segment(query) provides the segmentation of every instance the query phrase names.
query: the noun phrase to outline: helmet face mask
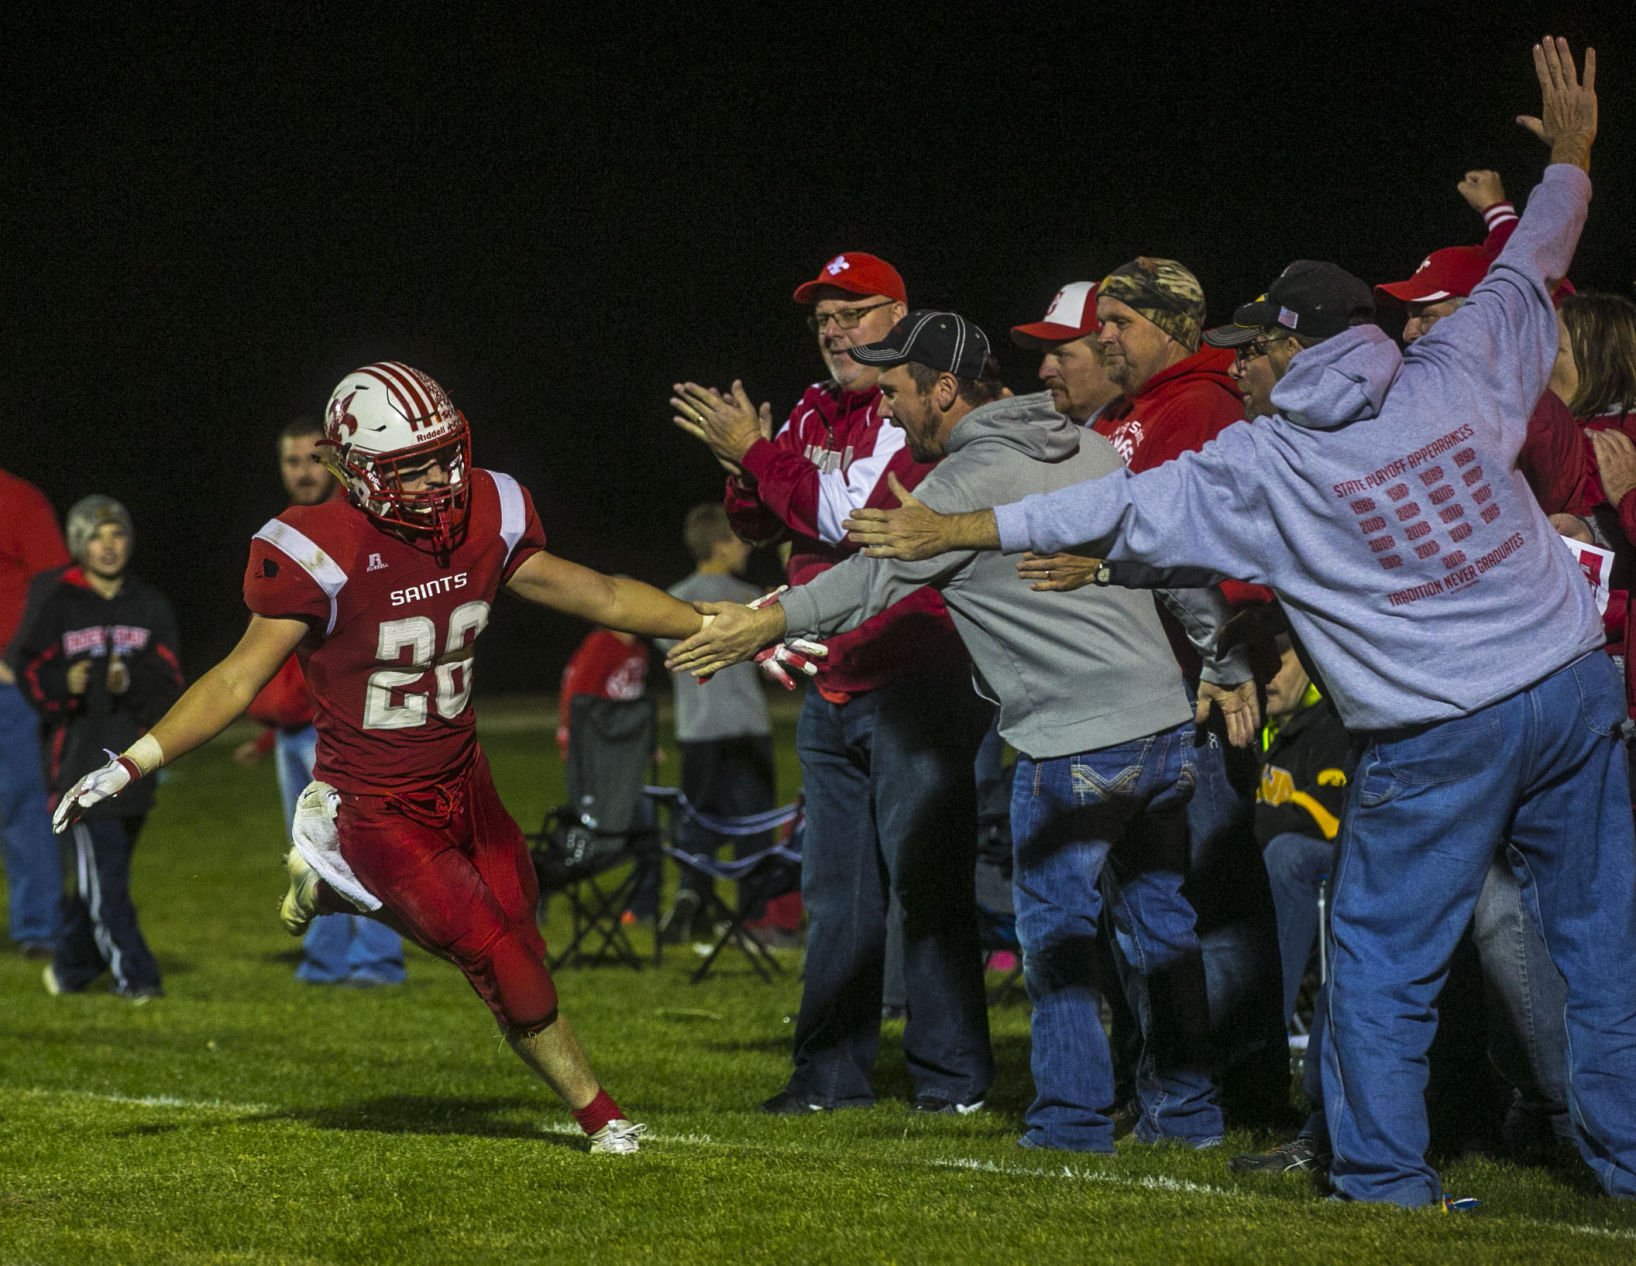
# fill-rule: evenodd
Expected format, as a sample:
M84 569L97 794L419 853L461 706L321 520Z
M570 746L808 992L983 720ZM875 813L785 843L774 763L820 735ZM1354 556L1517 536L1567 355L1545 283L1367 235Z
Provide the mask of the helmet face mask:
M438 555L445 555L463 540L469 508L471 459L469 425L440 386L426 374L397 362L381 362L350 373L333 392L326 413L325 463L342 479L355 506L412 545Z

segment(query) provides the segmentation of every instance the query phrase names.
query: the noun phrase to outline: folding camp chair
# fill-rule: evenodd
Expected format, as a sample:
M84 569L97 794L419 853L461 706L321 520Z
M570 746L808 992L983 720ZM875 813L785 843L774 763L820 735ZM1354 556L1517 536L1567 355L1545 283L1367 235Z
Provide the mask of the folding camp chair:
M567 775L569 803L549 813L541 831L529 840L542 894L562 893L571 910L571 933L565 948L548 962L550 966L613 963L639 969L643 963L620 920L642 878L643 864L658 865L660 841L655 812L642 792L656 739L655 705L651 699L619 700L580 694L572 700Z
M697 812L678 788L649 786L644 789L654 801L670 810L673 819L667 839L677 839L676 821L679 817L706 831L728 837L754 836L783 827L779 841L746 857L725 861L685 851L665 842L661 851L682 869L705 878L703 911L717 929L716 939L689 979L695 984L704 978L729 943L737 947L764 982L783 972L785 968L745 926L748 910L742 901L731 908L715 889L718 881L738 883L773 878L776 882L763 888L763 896L775 897L799 887L801 838L804 813L801 801L759 814L724 819Z

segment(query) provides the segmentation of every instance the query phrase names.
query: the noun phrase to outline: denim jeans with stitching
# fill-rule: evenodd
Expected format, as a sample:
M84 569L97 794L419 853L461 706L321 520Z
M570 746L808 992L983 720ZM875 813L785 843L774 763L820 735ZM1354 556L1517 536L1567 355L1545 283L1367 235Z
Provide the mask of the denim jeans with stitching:
M1436 1026L1435 998L1503 840L1527 910L1566 983L1567 1097L1581 1154L1609 1194L1636 1197L1636 914L1636 855L1625 754L1619 740L1626 707L1617 673L1604 654L1592 653L1510 697L1450 721L1364 736L1342 821L1331 927L1332 962L1323 1057L1323 1093L1334 1154L1331 1179L1342 1198L1425 1207L1441 1200L1441 1182L1427 1161L1427 1054Z
M1108 1043L1100 1022L1098 993L1092 983L1092 956L1103 899L1098 881L1106 867L1119 950L1145 981L1138 1012L1145 1043L1137 1071L1138 1137L1148 1141L1168 1137L1202 1147L1220 1140L1223 1126L1209 1063L1204 975L1194 913L1182 892L1188 846L1186 807L1195 779L1191 723L1095 751L1042 760L1019 756L1012 801L1017 929L1024 955L1025 979L1032 1002L1032 1068L1036 1094L1025 1115L1023 1146L1097 1152L1113 1151L1111 1112L1115 1093Z

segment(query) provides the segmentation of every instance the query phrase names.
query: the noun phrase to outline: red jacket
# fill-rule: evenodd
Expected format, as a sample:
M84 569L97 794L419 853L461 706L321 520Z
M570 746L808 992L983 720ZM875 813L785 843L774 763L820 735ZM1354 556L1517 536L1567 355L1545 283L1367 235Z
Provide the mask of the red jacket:
M0 652L6 648L20 625L31 580L42 573L68 564L70 560L53 509L43 494L33 484L0 469L0 504L5 510L0 516Z
M754 443L741 464L751 480L728 479L724 502L731 525L740 538L760 546L789 540L788 581L793 587L807 581L855 553L840 524L855 507L893 507L898 503L886 481L887 471L912 490L933 466L915 461L905 445L903 432L881 416L879 391L849 392L831 382L808 387L774 440ZM938 592L925 587L848 632L826 639L830 655L822 662L815 682L826 698L839 703L852 694L879 687L908 672L968 662Z
M1228 371L1235 357L1231 350L1205 346L1195 353L1150 377L1139 391L1116 401L1096 422L1093 428L1110 440L1133 472L1147 471L1190 451L1197 451L1227 427L1244 418L1243 400ZM1269 588L1228 579L1220 586L1233 609L1274 600ZM1167 611L1160 613L1180 664L1190 677L1199 672L1198 655ZM1258 659L1256 665L1258 677L1275 667Z

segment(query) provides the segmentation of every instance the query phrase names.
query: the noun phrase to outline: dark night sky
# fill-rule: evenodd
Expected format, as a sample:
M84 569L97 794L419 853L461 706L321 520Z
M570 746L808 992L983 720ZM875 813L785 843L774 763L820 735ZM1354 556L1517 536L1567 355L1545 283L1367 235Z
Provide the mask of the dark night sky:
M956 307L989 329L1015 387L1031 385L1035 362L1005 340L1006 326L1036 318L1064 281L1096 278L1139 252L1180 258L1200 275L1217 322L1295 257L1332 258L1373 282L1405 276L1430 249L1481 237L1454 184L1469 165L1496 166L1519 199L1539 173L1544 151L1509 120L1538 108L1527 46L1542 33L1501 7L1473 22L1471 6L1289 5L1049 6L943 6L935 24L876 19L861 6L703 27L704 6L619 5L521 20L505 10L339 27L304 5L267 6L265 20L179 7L144 27L6 20L5 44L4 393L0 463L40 484L60 510L93 490L125 500L139 529L136 568L169 592L182 620L185 661L194 674L231 646L245 619L237 591L248 535L282 504L272 457L275 430L297 412L317 413L341 374L375 358L404 359L436 376L473 421L477 462L516 474L533 491L555 551L590 565L667 584L689 569L678 527L687 506L720 494L714 462L668 423L669 383L742 377L781 414L821 368L789 292L838 249L871 249L899 265L916 306ZM1602 138L1592 167L1598 193L1573 276L1581 286L1626 290L1636 275L1636 84L1620 60L1629 32L1589 25L1568 37L1602 44ZM486 637L482 681L490 690L551 687L579 628L509 602Z

